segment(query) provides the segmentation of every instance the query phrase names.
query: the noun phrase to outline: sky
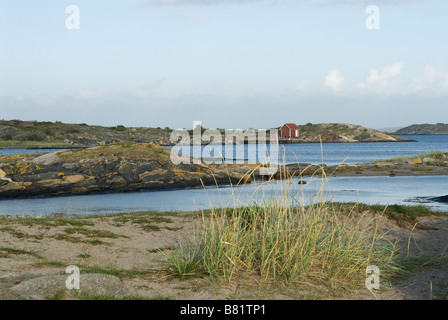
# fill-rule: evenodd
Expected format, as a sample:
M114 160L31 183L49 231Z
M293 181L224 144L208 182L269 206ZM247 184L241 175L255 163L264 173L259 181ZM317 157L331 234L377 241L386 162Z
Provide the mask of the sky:
M129 126L191 128L194 121L201 121L206 128L273 128L290 121L298 124L336 122L357 124L372 128L404 127L411 124L448 122L448 2L435 0L131 0L19 0L11 1L1 0L0 8L0 119L13 119ZM369 5L375 5L375 11L366 10ZM75 5L78 11L67 10Z

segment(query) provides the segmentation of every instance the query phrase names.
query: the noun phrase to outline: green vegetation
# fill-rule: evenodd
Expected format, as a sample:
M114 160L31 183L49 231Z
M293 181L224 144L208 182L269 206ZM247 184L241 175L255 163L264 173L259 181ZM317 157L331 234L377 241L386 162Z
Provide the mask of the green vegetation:
M55 301L63 300L67 295L66 290L58 290L58 291L51 295L49 295L45 296L45 300L57 300Z
M63 231L68 234L80 234L84 235L88 237L107 238L118 238L122 237L124 238L128 238L127 236L121 235L116 234L108 231L102 230L90 229L79 227L70 227L72 228L67 228Z
M228 282L234 279L258 277L263 282L279 281L288 285L301 281L309 280L315 282L324 283L335 289L340 288L352 289L360 283L368 265L374 264L380 267L384 278L399 272L400 268L395 258L397 249L395 245L383 240L382 236L377 234L372 221L365 221L353 205L349 213L341 214L339 205L322 201L323 188L315 197L313 203L307 206L298 206L288 202L287 198L290 194L291 180L274 199L266 199L241 207L218 209L212 209L210 213L204 213L196 230L195 237L193 241L167 253L173 274L180 276L206 275Z
M4 227L0 227L0 231L7 232L19 239L30 239L32 238L37 240L41 240L43 239L43 235L42 234L36 235L31 235L21 231L15 229L9 226L2 226Z
M85 239L78 237L68 236L70 235L64 234L59 233L53 236L54 239L68 242L77 243L86 243L94 245L101 245L106 243L98 239Z
M379 172L383 172L389 170L390 168L389 166L385 166L381 167L376 166L376 167L372 169L372 171Z
M433 170L434 169L428 168L414 168L410 171L417 172L429 172Z
M443 215L445 213L433 211L427 207L420 205L415 206L413 205L399 205L397 204L388 206L382 205L371 205L359 203L347 203L331 202L326 205L330 207L341 214L345 215L349 214L354 211L358 212L362 212L369 211L375 214L383 214L392 219L398 222L403 223L409 222L411 225L415 223L415 220L419 217Z
M121 279L138 277L141 276L153 275L156 271L148 269L132 269L132 270L113 268L111 267L107 268L99 266L88 266L78 265L82 274L92 273L112 275L117 277Z
M299 193L292 195L292 180L281 181L280 192L273 198L264 197L260 200L243 205L236 199L238 206L212 209L187 214L196 220L194 238L175 247L169 246L143 250L143 254L148 253L147 257L158 259L162 255L168 258L168 267L164 269L145 267L133 269L123 269L115 266L93 265L99 247L91 248L85 244L111 245L103 239L124 239L128 237L102 229L99 225L105 223L117 227L127 225L137 226L148 232L160 230L173 223L173 217L186 214L179 212L144 212L83 216L69 216L57 215L45 217L0 217L0 232L7 232L21 239L38 238L12 226L38 226L39 231L57 227L59 231L47 235L58 240L84 244L74 256L79 260L74 262L47 259L32 251L4 247L0 247L0 257L12 257L16 255L28 255L34 258L32 266L63 268L77 261L82 273L96 273L112 275L124 279L164 279L174 275L180 278L201 277L201 283L229 283L238 282L250 284L259 283L294 290L296 285L315 288L332 288L331 294L356 289L364 284L366 267L371 264L380 266L382 283L387 284L389 278L425 266L442 266L447 261L444 256L430 257L424 255L407 259L398 258L397 244L389 242L375 227L375 217L386 216L396 221L398 225L414 226L418 217L442 215L423 206L394 205L390 206L332 202L323 201L324 183L309 205L298 205L299 201L287 201L290 196L297 200L303 196ZM79 299L83 300L146 299L138 296L121 298L110 296L90 294L74 296L69 293L57 292L46 299ZM171 295L159 295L149 299L173 299ZM197 284L199 280L179 282L185 287L192 283Z
M116 224L116 226L120 226L127 223L131 223L139 226L142 230L149 231L158 231L162 228L156 224L161 223L165 223L169 224L173 221L166 216L174 216L180 213L174 212L167 212L163 213L157 212L137 212L130 214L121 214L113 219ZM165 226L166 230L170 228Z
M444 152L438 151L433 151L420 155L421 159L422 158L426 157L431 158L438 160L442 160L446 156Z
M395 161L412 160L417 159L422 159L427 158L437 160L442 160L446 158L446 154L444 152L440 151L431 151L429 152L415 155L411 156L407 156L397 157L389 159L377 160L374 163L384 162Z
M147 249L147 252L150 253L157 253L162 252L168 250L174 250L177 248L171 247L163 247L161 248Z
M126 127L122 125L119 125L115 127L110 127L111 130L122 131L120 132L126 131Z
M45 230L48 230L53 227L65 226L69 226L62 231L65 233L57 233L51 236L53 239L76 243L103 244L105 243L95 238L112 238L114 239L126 236L113 233L109 231L85 228L88 226L93 226L96 224L92 221L97 216L87 217L56 217L52 216L44 217L37 217L27 216L29 217L12 218L4 217L0 217L0 225L4 225L0 229L0 231L8 232L18 238L23 238L28 239L32 238L40 240L43 238L43 234L35 235L30 235L12 228L9 225L39 226ZM76 237L72 235L82 235L85 237Z
M35 265L39 267L41 266L45 266L60 267L66 268L68 264L64 262L57 260L51 260L43 258L41 258Z
M0 216L0 223L1 227L0 231L13 232L20 232L14 230L10 227L8 225L39 226L45 229L62 226L71 226L65 230L68 234L81 233L91 233L85 235L94 236L97 234L112 238L121 237L120 235L106 234L107 233L102 234L101 230L89 232L85 227L88 226L95 226L94 220L112 217L114 222L119 226L125 223L131 223L139 225L143 225L143 230L145 224L158 223L172 223L171 217L186 214L178 211L157 212L159 211L141 211L141 212L105 214L99 215L67 215L61 214L38 217L30 216L16 217ZM27 235L23 233L26 237Z
M77 257L84 259L86 259L91 258L91 254L87 252L88 253L79 254Z
M361 171L357 168L339 168L335 171L338 173L350 173L359 172Z
M12 248L8 247L0 247L0 258L4 258L9 257L12 255L29 255L38 258L40 258L40 255L32 251L25 250Z
M54 216L40 217L36 217L30 216L10 218L6 216L0 216L0 225L5 226L11 224L18 224L26 226L31 226L36 225L41 226L47 229L51 227L62 226L67 226L67 225L80 227L85 226L92 226L95 224L89 220L93 217L86 217L88 216L81 217L77 216L75 220L73 217L66 216L62 216L52 215Z

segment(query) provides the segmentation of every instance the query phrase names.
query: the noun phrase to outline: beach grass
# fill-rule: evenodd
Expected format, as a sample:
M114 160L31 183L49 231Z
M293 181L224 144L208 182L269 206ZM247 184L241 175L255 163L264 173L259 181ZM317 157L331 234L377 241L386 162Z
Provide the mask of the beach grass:
M347 214L354 210L360 212L370 211L375 214L381 214L387 216L387 217L400 222L408 222L413 224L418 217L422 217L442 215L445 213L435 211L425 206L421 205L403 205L399 204L387 205L377 205L358 203L353 203L331 202L326 205L333 207L333 209L341 214Z
M400 267L395 258L397 251L397 244L388 242L377 230L374 217L362 216L353 204L349 212L342 214L339 207L333 205L325 196L326 179L324 169L317 170L321 177L321 187L309 202L304 201L303 189L296 194L292 194L292 183L298 183L290 177L286 177L279 181L270 180L262 184L277 183L275 195L262 193L262 197L249 200L245 206L237 206L239 202L235 194L235 207L214 208L201 214L193 241L182 244L174 250L168 250L163 253L168 257L173 274L179 276L208 276L224 282L230 282L234 279L256 279L261 282L280 282L288 285L299 282L309 281L327 285L334 289L343 288L350 290L358 286L365 279L366 269L369 265L375 265L381 268L383 278L400 272Z

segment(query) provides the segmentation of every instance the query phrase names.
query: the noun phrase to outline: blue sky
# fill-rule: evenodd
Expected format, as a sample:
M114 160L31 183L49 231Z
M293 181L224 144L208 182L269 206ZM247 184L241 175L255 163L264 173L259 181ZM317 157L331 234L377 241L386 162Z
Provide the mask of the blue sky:
M0 2L0 118L130 126L191 127L193 120L201 120L205 127L238 128L270 128L288 122L304 123L337 122L353 123L375 128L402 126L418 123L447 122L448 90L448 5L446 1L404 0L351 1L347 0L127 0L91 0L49 1L16 0ZM380 10L380 30L370 30L365 27L366 6L374 3ZM65 22L69 15L65 11L68 5L77 5L80 11L80 30L67 30Z

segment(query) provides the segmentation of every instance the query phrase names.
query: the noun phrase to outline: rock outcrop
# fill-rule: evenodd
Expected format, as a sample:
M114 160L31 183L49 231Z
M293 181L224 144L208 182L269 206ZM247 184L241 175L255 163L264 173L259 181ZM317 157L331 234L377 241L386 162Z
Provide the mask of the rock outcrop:
M170 160L170 150L161 146L152 144L120 143L83 149L79 149L55 152L46 154L28 154L4 156L0 156L0 198L8 198L38 196L50 196L99 193L104 192L126 192L155 189L178 188L215 184L230 184L239 183L244 175L236 170L229 171L218 166L211 167L201 164L184 164L174 165Z
M50 299L58 295L62 295L69 297L75 295L79 297L87 296L112 297L117 299L124 298L131 295L130 291L123 285L119 278L111 275L101 274L82 274L79 278L79 290L68 290L66 286L67 274L53 275L41 276L27 280L11 288L10 291L17 299L24 300L41 300Z
M395 134L406 135L443 135L448 134L448 124L439 123L437 124L415 124L401 129L395 132Z
M442 196L433 198L429 198L428 200L436 202L444 203L448 203L448 195L444 196Z
M289 164L281 168L278 173L273 176L277 179L293 176L320 176L324 170L326 176L338 177L371 176L388 176L392 177L399 176L444 176L448 175L448 153L438 152L431 152L426 154L383 160L378 160L374 162L366 163L349 164L329 165L331 166L301 163L295 164ZM440 197L440 201L444 199L448 201L447 197Z
M411 140L395 135L388 134L372 129L363 127L358 125L334 123L326 123L324 124L315 124L299 125L299 133L298 142L308 142L317 143L321 141L324 142L380 142L400 142L411 141Z

